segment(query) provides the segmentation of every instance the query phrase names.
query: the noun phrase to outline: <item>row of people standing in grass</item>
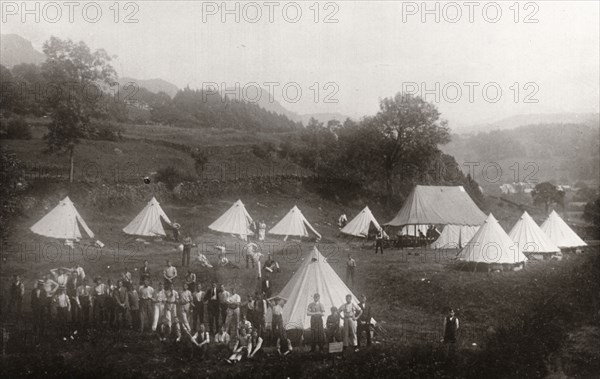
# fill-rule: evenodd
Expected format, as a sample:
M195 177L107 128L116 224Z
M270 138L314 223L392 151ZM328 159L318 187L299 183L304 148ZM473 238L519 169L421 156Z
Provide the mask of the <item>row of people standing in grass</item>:
M330 309L331 313L327 318L324 326L323 319L325 315L325 309L323 305L320 301L320 294L316 293L313 297L313 302L308 305L307 314L310 318L311 340L311 351L315 352L318 346L320 351L324 351L324 346L326 342L343 342L344 348L358 350L362 334L366 334L366 340L367 346L371 346L371 307L367 302L367 298L363 295L358 305L352 303L352 295L347 294L345 303L338 307L333 307Z

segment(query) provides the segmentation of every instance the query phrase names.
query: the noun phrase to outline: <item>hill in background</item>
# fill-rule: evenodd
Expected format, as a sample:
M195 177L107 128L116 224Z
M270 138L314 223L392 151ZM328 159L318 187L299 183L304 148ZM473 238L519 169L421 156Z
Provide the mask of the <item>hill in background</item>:
M24 63L33 64L40 64L45 61L45 55L33 48L32 43L28 40L16 34L0 34L0 64L10 68L18 64Z
M163 92L170 96L172 98L176 95L179 90L177 86L165 80L159 78L151 79L143 80L145 79L138 79L127 77L121 77L117 80L121 86L124 86L131 82L136 83L137 87L144 88L149 91L156 94Z
M454 134L450 143L442 147L442 151L455 157L464 170L468 170L467 161L477 165L474 177L486 190L497 189L500 184L524 181L554 181L558 184L571 184L580 180L600 183L600 125L592 123L593 117L584 123L564 124L557 122L543 124L522 126L512 129L496 130L469 135ZM495 168L490 168L486 179L481 169L486 165L500 167L502 172L498 175Z

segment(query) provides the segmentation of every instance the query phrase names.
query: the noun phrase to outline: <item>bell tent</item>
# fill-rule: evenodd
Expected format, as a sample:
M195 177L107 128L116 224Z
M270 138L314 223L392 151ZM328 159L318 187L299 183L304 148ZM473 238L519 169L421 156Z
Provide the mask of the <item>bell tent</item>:
M431 246L433 249L455 249L464 247L471 239L475 234L479 228L479 226L457 225L446 225L438 238Z
M382 229L380 225L374 217L371 211L367 205L361 212L348 223L345 227L341 229L341 233L353 236L367 238L369 233L369 230L373 228L376 230Z
M570 248L582 246L588 246L566 223L558 214L554 209L541 227L544 232L555 245L561 248Z
M161 207L158 201L153 197L142 210L123 230L124 233L132 235L143 236L166 236L166 234L163 223L171 224L171 222L166 214Z
M519 250L511 239L502 228L491 212L485 222L460 252L458 256L460 260L468 262L491 264L518 264L528 260L526 256Z
M533 256L537 257L539 254L552 253L556 253L560 252L560 248L553 243L527 212L524 213L510 231L509 236L517 245L519 250L524 253L529 253Z
M238 200L222 215L207 227L214 231L236 235L238 235L241 239L246 240L248 235L252 235L253 233L250 226L253 222L253 220L247 211L241 200Z
M321 235L311 226L297 206L294 206L274 227L269 230L268 234L281 235L285 236L284 240L287 240L287 236L309 237L309 229L317 238L321 238Z
M481 225L486 218L485 214L480 210L462 186L425 186L417 185L411 193L396 216L385 225L400 227L406 225L437 225L441 224L445 225L449 224L462 225Z
M31 231L39 235L53 238L69 240L78 240L82 238L80 226L90 238L94 238L94 234L89 228L74 206L68 195L54 208L47 214L30 228Z
M308 306L313 300L314 293L320 294L320 301L323 305L327 316L331 307L339 307L345 303L345 298L349 293L352 297L352 302L357 305L359 302L357 298L346 285L316 248L314 246L312 252L306 257L297 270L285 286L275 298L282 298L287 301L283 309L283 318L285 329L310 329L310 317L306 315Z

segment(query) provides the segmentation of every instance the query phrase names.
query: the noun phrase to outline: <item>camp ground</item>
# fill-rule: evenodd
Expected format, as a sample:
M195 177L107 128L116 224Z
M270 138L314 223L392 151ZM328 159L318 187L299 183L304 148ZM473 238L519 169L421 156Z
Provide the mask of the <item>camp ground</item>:
M105 379L219 378L354 379L403 378L481 379L599 378L600 368L600 69L600 2L559 0L538 2L318 1L3 1L0 41L0 378L78 378Z

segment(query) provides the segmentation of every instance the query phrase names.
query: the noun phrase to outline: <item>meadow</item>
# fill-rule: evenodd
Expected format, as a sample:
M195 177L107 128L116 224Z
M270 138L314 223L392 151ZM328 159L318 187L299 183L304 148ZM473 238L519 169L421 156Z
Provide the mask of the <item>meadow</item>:
M269 226L284 215L291 203L296 203L325 237L317 246L341 278L345 279L345 261L351 253L358 263L354 294L367 294L380 327L373 348L348 355L337 361L322 356L312 357L303 347L292 359L281 361L273 355L257 363L243 363L231 368L213 356L206 361L188 362L181 358L176 347L163 345L150 335L141 336L134 332L117 333L113 331L94 332L67 342L51 339L38 347L28 346L26 339L14 344L9 343L7 367L12 376L35 377L41 370L60 374L108 376L182 377L191 375L205 377L273 377L287 371L289 377L306 377L347 375L348 367L362 367L350 377L359 377L366 367L376 368L382 377L394 373L415 376L435 374L440 377L472 376L481 371L466 371L466 367L481 359L498 330L523 325L541 298L560 288L566 291L574 285L587 293L599 284L590 282L590 261L598 262L598 247L589 248L584 256L568 255L564 261L531 262L524 271L487 274L463 271L454 258L456 250L440 251L425 249L388 249L384 255L373 255L373 242L341 238L332 222L338 209L315 196L306 198L277 194L250 195L252 201L246 201L247 208L255 218L268 220ZM144 204L138 203L110 212L81 208L80 213L105 246L101 249L78 246L71 252L59 243L32 234L26 230L42 213L20 218L17 232L3 250L2 287L6 288L12 274L24 276L28 293L36 279L52 268L81 263L88 275L116 279L126 266L137 277L136 268L149 261L154 283L158 281L167 258L179 267L181 258L173 241L148 239L142 243L120 231ZM163 204L168 215L182 224L187 232L191 232L198 247L192 252L202 251L216 268L204 268L194 261L192 268L205 286L214 281L238 288L243 299L256 288L256 270L246 267L242 252L244 243L237 238L211 233L205 226L224 212L235 197L192 204ZM282 272L272 275L274 294L283 287L312 249L313 243L268 238L261 246L264 253L273 252ZM441 356L442 315L448 305L454 307L461 322L460 359L456 366L446 366ZM240 268L217 267L213 246L217 242L225 242L229 259ZM386 372L380 365L393 358L393 363ZM29 313L27 296L24 302L25 312ZM272 346L265 349L271 355Z
M597 326L600 307L600 262L598 245L591 244L582 255L567 254L563 261L530 262L523 271L487 274L464 271L455 259L456 252L424 249L387 249L384 255L374 255L373 242L340 237L336 222L342 212L353 218L367 203L381 223L391 219L396 211L379 202L360 198L348 204L325 199L299 178L282 180L274 171L263 171L256 182L240 180L249 177L247 167L299 167L278 158L272 160L252 153L251 145L263 141L265 136L213 131L195 132L179 128L128 126L121 141L83 141L76 151L75 183L69 188L67 177L68 157L43 154L43 125L34 127L34 139L3 141L3 147L17 155L31 170L22 212L15 217L9 238L3 246L0 273L3 312L6 307L6 294L12 275L21 275L26 283L25 321L20 323L3 314L5 330L9 332L1 364L8 377L190 377L499 377L538 377L596 373L600 371L600 332ZM155 337L130 331L93 331L68 341L51 338L38 347L31 342L29 294L34 282L52 268L81 263L88 275L116 279L126 266L137 279L136 269L147 259L156 283L168 258L178 267L182 261L175 242L164 240L138 240L121 232L152 196L156 196L170 219L183 225L183 234L190 234L198 246L192 253L202 252L216 265L215 243L225 242L230 260L239 268L204 268L194 261L192 268L205 286L214 281L238 288L244 300L256 287L256 271L245 266L241 239L213 233L206 227L240 198L255 220L265 220L269 229L295 204L323 237L317 246L343 280L347 255L352 254L358 265L353 293L367 295L380 328L372 348L334 358L309 355L303 347L287 361L272 356L273 346L266 347L266 359L230 367L214 356L204 361L190 362L182 358L177 347L160 343ZM29 232L30 227L68 194L96 237L92 240L85 240L72 251L61 244ZM193 197L184 197L158 183L144 184L141 178L167 166L175 166L199 179L189 149L200 144L210 150L209 164L226 169L226 178L218 170L200 179L206 186ZM282 270L272 276L274 294L283 287L312 249L314 243L289 241L269 237L261 246L264 255L272 251ZM444 361L440 341L445 308L454 306L461 323L459 358L452 365ZM507 231L521 214L519 210L488 197L484 211L492 211ZM287 138L284 132L267 138L281 140ZM103 241L103 249L92 247L93 240ZM543 211L530 212L539 223Z

